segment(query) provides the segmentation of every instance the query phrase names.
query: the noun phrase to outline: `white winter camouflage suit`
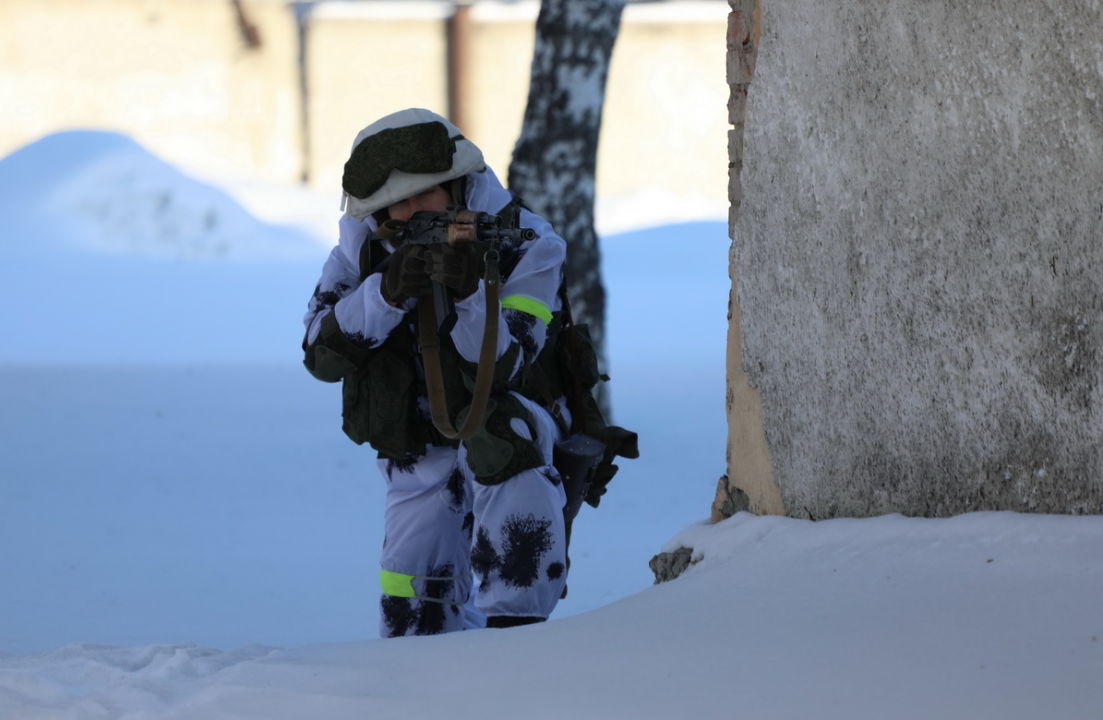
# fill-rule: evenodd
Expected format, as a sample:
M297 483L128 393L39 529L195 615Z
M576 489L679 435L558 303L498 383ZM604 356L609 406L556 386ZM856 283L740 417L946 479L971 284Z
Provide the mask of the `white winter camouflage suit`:
M465 460L465 447L427 447L424 455L410 455L400 460L377 460L387 486L380 628L383 637L448 632L478 625L478 615L545 619L556 605L566 582L566 551L562 510L566 497L558 474L551 463L553 446L561 434L546 409L514 393L531 413L543 466L521 472L500 484L489 486L477 483ZM411 298L401 307L390 306L380 294L381 272L359 282L361 249L369 232L378 230L371 212L447 178L415 177L395 170L372 203L347 196L350 207L339 223L340 241L330 254L304 320L310 344L316 339L323 315L333 312L343 334L364 347L378 347L418 302ZM503 242L500 248L502 280L498 358L502 357L514 342L522 346L513 377L543 349L550 312L558 310L565 244L544 219L523 209L519 225L536 230L536 239L519 243ZM450 335L463 359L477 363L485 320L485 296L481 280L477 292L456 302L457 321ZM513 199L479 155L465 162L476 171L465 173L466 207L495 215ZM356 142L381 124L445 120L426 111L405 111L366 128ZM431 423L427 399L420 397L419 416ZM472 568L480 581L471 604ZM515 432L531 435L525 424L514 421ZM458 147L469 152L475 146L463 139ZM454 168L462 165L457 150ZM424 377L418 356L418 377Z

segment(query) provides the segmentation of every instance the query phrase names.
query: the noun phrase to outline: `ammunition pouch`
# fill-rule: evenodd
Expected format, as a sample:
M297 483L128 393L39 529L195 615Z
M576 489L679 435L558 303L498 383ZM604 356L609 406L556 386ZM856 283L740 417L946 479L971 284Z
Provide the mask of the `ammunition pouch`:
M369 356L372 350L355 345L340 329L336 320L335 314L332 310L322 318L318 336L313 344L308 343L305 338L303 343L304 357L304 365L313 377L324 382L333 383L340 381Z
M569 337L555 344L556 356L556 362L563 371L573 380L576 375L583 391L589 393L600 381L609 379L599 373L597 354L593 344L587 323L574 326L575 339L572 346L572 342ZM563 330L558 330L557 333L572 332L570 328ZM566 390L571 390L569 385Z
M489 486L500 484L522 471L543 466L545 462L539 449L535 424L527 408L512 394L506 393L490 397L483 423L474 435L463 441L466 451L466 462L478 483ZM513 420L520 420L528 428L528 438L515 432Z
M607 424L593 393L598 383L609 379L598 370L597 355L586 324L563 327L563 313L556 313L548 327L547 341L544 349L538 357L523 387L522 394L541 402L554 411L555 399L567 396L571 410L571 427L565 428L568 441L574 435L586 435L604 445L604 452L585 485L583 500L588 504L596 508L609 483L618 470L614 461L617 456L632 459L639 457L637 434L621 427ZM565 469L556 464L562 475Z
M402 320L380 347L372 348L357 346L339 329L332 312L325 317L318 338L313 345L304 344L304 363L313 376L328 383L343 380L342 399L343 432L356 444L368 444L384 458L400 458L410 455L424 455L428 445L456 447L457 443L446 438L418 411L418 397L425 393L424 383L416 376L413 337L408 325L416 311ZM468 404L470 395L463 382L459 367L462 360L449 340L441 343L442 361L448 369L445 375L452 412Z
M345 377L342 395L342 429L350 439L359 444L368 443L384 457L399 458L409 454L424 454L426 445L430 440L427 434L419 431L417 412L416 376L412 365L390 348L381 347L370 358Z

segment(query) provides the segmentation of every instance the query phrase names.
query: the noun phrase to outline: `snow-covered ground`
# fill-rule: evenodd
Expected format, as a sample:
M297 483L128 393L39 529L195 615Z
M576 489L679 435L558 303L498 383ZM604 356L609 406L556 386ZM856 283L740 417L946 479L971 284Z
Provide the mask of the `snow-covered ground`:
M613 397L619 423L640 432L642 459L626 462L599 509L583 508L572 543L570 594L546 625L388 641L374 640L383 488L369 453L340 434L338 387L315 382L300 366L301 316L330 242L318 218L337 217L336 201L296 189L236 184L221 188L189 178L122 136L79 131L50 137L0 162L0 719L75 718L678 718L1103 718L1103 519L982 513L947 519L881 518L816 522L740 515L713 527L703 522L724 464L723 364L728 282L724 220L638 228L603 240ZM674 582L652 587L647 561L656 551L689 546L700 561ZM642 200L637 214L646 223L652 204ZM681 262L690 251L707 262Z

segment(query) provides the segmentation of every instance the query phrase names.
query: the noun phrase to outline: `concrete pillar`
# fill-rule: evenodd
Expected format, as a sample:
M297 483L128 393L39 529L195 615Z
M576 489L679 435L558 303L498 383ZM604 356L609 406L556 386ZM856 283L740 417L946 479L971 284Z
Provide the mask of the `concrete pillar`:
M726 459L727 473L720 478L712 510L713 522L743 510L764 514L784 514L784 509L779 488L774 480L770 454L764 431L762 401L757 389L750 384L741 364L742 353L741 322L736 281L737 275L733 252L729 259L729 274L732 280L728 310L727 380L726 401L728 436ZM729 168L729 234L733 238L742 198L740 179L742 169L747 96L753 75L761 32L761 10L758 0L729 0L732 10L729 15L727 41L727 77L730 89L728 108L730 128L728 142Z
M760 48L751 0L733 0L727 65L731 89L732 313L729 372L730 463L715 509L718 515L741 507L814 519L894 513L935 517L980 510L1062 513L1103 513L1103 131L1103 39L1099 3L1064 2L859 0L845 3L799 0L767 5Z

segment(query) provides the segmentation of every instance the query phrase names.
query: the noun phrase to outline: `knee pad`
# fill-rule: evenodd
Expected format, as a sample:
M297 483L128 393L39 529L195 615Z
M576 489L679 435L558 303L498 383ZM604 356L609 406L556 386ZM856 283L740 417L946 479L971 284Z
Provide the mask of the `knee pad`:
M494 395L488 402L484 423L474 435L463 441L466 451L466 463L480 484L490 486L499 484L522 471L546 465L539 448L535 424L528 409L512 394Z

